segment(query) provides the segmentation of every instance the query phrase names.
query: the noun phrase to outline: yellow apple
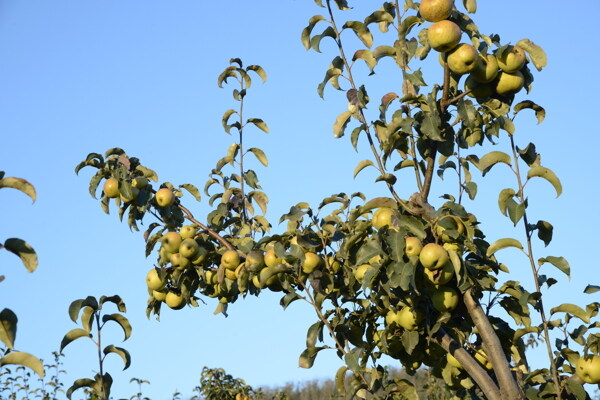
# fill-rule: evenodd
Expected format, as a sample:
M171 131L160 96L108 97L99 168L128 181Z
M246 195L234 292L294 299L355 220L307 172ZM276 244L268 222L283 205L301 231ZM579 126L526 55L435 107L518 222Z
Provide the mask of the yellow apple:
M336 273L341 269L341 263L333 256L329 256L328 259L328 266L331 272Z
M582 379L586 383L592 384L596 384L600 383L600 356L588 354L579 358L576 364L576 375Z
M166 298L167 292L155 290L152 290L152 296L153 296L155 300L163 302Z
M496 83L495 89L497 94L504 96L514 94L520 91L524 86L524 76L519 70L514 73L500 72L498 77Z
M246 269L250 272L255 272L259 271L263 268L265 264L263 252L258 250L254 250L249 252L246 256Z
M481 83L485 83L493 81L497 75L499 71L499 67L497 58L492 54L488 54L486 55L480 54L478 58L476 66L473 70L470 75L474 80Z
M171 189L165 188L161 188L156 192L155 197L156 202L159 207L168 207L174 204L175 200L175 196Z
M221 265L225 268L229 270L235 270L238 266L240 263L240 258L238 254L235 250L228 250L222 255L221 260Z
M435 50L441 52L447 52L455 48L459 44L462 34L460 27L454 22L447 20L442 20L435 23L428 29L427 34L429 45Z
M394 227L398 225L398 215L397 211L390 209L392 208L383 207L376 210L373 215L372 222L373 226L378 230L385 226Z
M412 237L408 236L410 237L405 237L405 254L409 257L415 256L419 256L420 253L423 247L423 246L420 240L416 237Z
M454 268L451 262L447 262L442 268L438 269L431 270L426 268L423 269L426 283L428 283L436 287L448 283L454 276Z
M232 281L237 279L237 275L235 271L236 270L226 269L225 270L225 277L228 279L232 280Z
M165 303L171 308L177 310L182 309L185 305L185 300L182 294L178 294L172 291L169 291L166 295L165 299Z
M475 47L469 44L463 43L454 48L447 56L447 64L451 71L460 75L468 73L474 70L477 65L479 55Z
M146 277L146 282L149 289L154 290L160 291L164 288L166 284L166 280L161 279L159 275L157 270L153 268L153 269L149 270Z
M172 255L171 253L170 261L173 266L174 267L178 270L182 270L189 266L191 263L189 259L185 257L180 253L173 253Z
M353 273L357 281L361 284L363 283L365 275L366 274L368 270L372 268L370 264L363 264L359 266L353 271Z
M194 238L196 235L198 231L198 227L195 225L185 225L183 226L182 226L179 233L183 239Z
M470 97L478 99L484 99L492 96L495 92L495 88L492 84L479 82L472 76L474 75L469 75L469 77L465 80L464 87L465 92L471 92L467 94Z
M448 18L450 15L454 5L454 0L422 0L419 7L419 12L422 18L427 21L432 22L437 22Z
M114 178L110 178L105 181L103 188L103 191L106 197L110 198L114 198L119 197L120 194L119 189L119 181Z
M283 264L283 259L278 257L277 256L274 249L270 249L265 253L264 258L264 262L267 267L273 267L279 264Z
M436 269L442 268L448 262L449 258L448 252L441 245L434 243L429 243L424 246L419 255L419 260L424 267L431 270Z
M187 238L182 240L179 249L179 253L184 257L188 259L192 259L196 256L198 252L200 247L196 240L191 238Z
M447 287L441 287L433 292L431 296L432 304L438 311L443 312L448 312L454 310L457 306L459 302L459 297L457 293L453 288Z
M321 257L318 255L312 252L309 252L305 253L305 259L302 265L302 271L307 274L309 274L313 272L321 263Z
M516 72L521 69L524 65L526 61L526 56L524 50L517 46L508 46L498 57L498 64L499 68L508 73L512 73Z
M161 239L162 245L166 250L171 253L175 253L179 252L179 249L182 242L182 236L177 232L173 231L169 231L163 235Z
M206 248L199 246L198 250L195 257L191 260L193 265L199 265L203 263L206 259L208 254L208 250Z
M410 331L418 330L418 325L423 318L423 314L410 307L406 306L398 311L390 310L386 315L385 320L388 326L396 324L395 325L403 328Z

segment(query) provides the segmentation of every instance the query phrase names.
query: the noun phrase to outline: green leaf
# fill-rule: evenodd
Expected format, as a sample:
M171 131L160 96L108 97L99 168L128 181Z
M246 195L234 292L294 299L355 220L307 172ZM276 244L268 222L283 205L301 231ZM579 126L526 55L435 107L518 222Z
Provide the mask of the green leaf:
M522 250L523 248L522 244L518 240L511 238L504 238L498 240L489 246L486 252L486 256L489 257L495 253L499 250L510 247L514 247Z
M503 163L511 166L511 157L506 153L499 151L493 151L486 154L480 159L476 166L481 171L483 176L490 171L493 166L499 163Z
M547 257L538 259L538 263L540 266L545 263L549 263L553 265L570 278L570 266L567 260L563 257L562 257L547 256Z
M226 133L230 134L230 130L232 126L228 124L229 119L233 114L237 114L238 113L234 110L232 109L228 109L224 114L222 118L222 125Z
M110 314L104 315L102 319L105 324L108 321L113 321L119 324L123 330L124 332L124 341L128 339L131 336L132 328L127 318L120 314L114 313L116 314Z
M513 111L515 115L520 111L524 109L531 109L535 111L535 115L539 124L544 120L546 113L544 108L531 101L528 100L520 102L513 107Z
M320 53L320 43L323 38L328 37L335 39L337 38L337 35L334 28L332 26L328 26L322 33L323 34L313 36L311 40L311 47L316 51Z
M178 187L186 189L196 200L196 201L200 202L201 200L201 196L199 191L197 187L191 184L183 184Z
M71 387L69 387L66 393L68 399L71 399L73 392L83 387L89 387L91 388L96 382L93 380L88 378L84 378L82 379L77 379L73 384Z
M301 36L301 41L307 51L311 48L311 44L310 35L315 25L319 22L325 20L324 16L319 15L315 15L309 19L309 25L305 28L303 30Z
M516 196L516 192L512 189L511 188L507 188L502 190L499 195L498 201L498 205L502 214L506 216L507 216L507 204L509 200Z
M530 57L532 62L538 71L541 71L547 64L547 56L544 50L533 42L528 39L522 39L516 43L516 45L526 51Z
M359 163L354 170L354 178L365 168L369 166L374 166L373 162L370 160L364 160L360 162Z
M6 355L0 359L0 366L9 365L21 365L29 368L33 370L36 374L42 378L45 376L44 366L41 360L34 356L28 353L22 352L11 352Z
M265 83L267 79L267 75L264 69L258 65L251 65L246 68L247 71L252 71L256 73L261 79L263 83Z
M578 318L584 322L590 324L590 317L587 312L577 305L565 303L551 309L550 314L552 315L556 313L561 312L567 313L573 316Z
M476 13L477 9L477 4L476 0L463 0L463 4L468 13Z
M262 213L266 215L267 209L267 205L269 200L267 195L264 193L260 191L252 191L248 193L248 197L257 203L261 209Z
M34 203L36 199L36 194L35 187L25 179L12 177L7 177L0 179L0 188L11 188L16 189L22 192L27 195L31 198Z
M557 197L561 195L562 191L562 186L560 181L553 171L547 168L539 166L534 166L528 171L527 176L528 180L534 177L539 177L544 179L551 183L556 191Z
M344 355L344 360L349 369L355 372L359 372L360 370L360 363L359 361L362 354L363 350L362 348L355 348L348 352Z
M231 77L236 78L237 78L237 73L236 75L237 67L231 66L229 67L228 67L219 75L217 83L219 88L223 88L223 83L227 83L227 79Z
M252 148L248 149L248 151L253 153L259 162L265 166L265 167L268 166L268 160L265 154L261 149L252 147L254 148Z
M119 355L122 359L125 365L123 369L123 370L128 369L131 363L131 357L128 351L123 348L114 346L115 345L109 345L104 348L103 353L106 355L110 354L108 353L113 353Z
M38 259L37 255L32 247L27 243L21 239L15 238L10 238L5 241L4 246L7 250L18 256L21 260L23 264L30 273L36 270L38 266Z
M584 289L584 293L586 294L590 294L595 293L599 291L600 291L600 286L594 285L589 285Z
M60 349L61 353L65 347L75 340L82 337L87 337L91 338L92 335L86 330L85 329L75 328L68 332L63 338L61 342Z
M537 222L536 227L538 230L538 238L544 242L545 246L548 246L552 239L553 231L553 227L550 223L546 221L541 220Z
M386 173L377 177L374 182L378 182L383 181L391 185L393 185L396 183L397 179L398 178L394 175L390 173Z
M367 26L363 23L358 21L347 21L343 26L343 28L348 28L352 29L365 46L369 48L373 45L373 37L370 31Z
M308 348L315 347L317 340L323 340L323 329L324 325L322 321L319 321L310 326L308 330L306 340L306 347Z
M0 313L0 340L10 349L14 349L14 343L16 338L18 318L14 312L8 308L4 308Z
M92 329L93 319L95 312L91 307L84 307L83 311L81 314L81 323L82 327L88 332L91 332Z
M526 207L526 203L519 203L515 201L512 198L508 200L507 205L508 215L515 227L517 224L525 214Z
M312 367L314 363L316 357L319 351L327 347L309 347L304 350L301 354L299 360L299 367L308 369Z
M245 122L254 124L255 126L261 130L266 133L269 133L269 129L267 125L262 119L256 118L250 118Z
M353 114L349 111L345 111L337 117L333 127L333 131L334 135L335 138L339 138L343 136L344 134L345 129L352 115Z
M386 57L395 57L396 53L396 51L394 47L382 45L383 46L379 46L373 51L373 55L376 61L379 61L381 58Z
M367 65L370 71L370 75L374 73L374 69L377 64L377 61L374 56L373 52L364 49L360 49L355 52L353 56L352 61L356 61L358 59L362 59Z
M346 395L345 382L346 373L348 369L346 366L341 366L336 373L335 380L335 384L337 393L343 397L347 396Z

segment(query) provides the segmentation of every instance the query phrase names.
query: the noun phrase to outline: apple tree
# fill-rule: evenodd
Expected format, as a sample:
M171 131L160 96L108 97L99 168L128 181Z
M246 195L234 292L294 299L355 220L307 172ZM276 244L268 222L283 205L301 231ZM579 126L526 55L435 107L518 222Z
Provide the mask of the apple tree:
M589 399L584 384L600 384L600 336L592 331L600 304L592 303L584 307L566 303L548 310L543 297L558 279L550 276L549 266L569 276L570 264L560 256L537 254L552 241L553 227L547 220L532 220L528 211L537 199L529 199L527 189L531 180L545 180L560 196L562 188L559 178L544 164L533 143L520 143L515 122L531 113L541 123L545 116L544 108L528 98L534 77L546 64L545 52L528 38L513 45L481 32L471 17L476 11L476 0L387 1L360 20L344 20L344 11L352 8L347 0L314 0L323 12L310 18L300 37L305 49L320 52L321 41L333 41L337 49L316 91L322 98L329 87L345 92L349 107L334 118L333 135L341 139L347 132L353 149L360 151L365 140L368 158L356 165L354 176L369 169L376 171L376 183L387 187L388 196L371 198L365 193L333 193L314 206L298 201L278 222L286 227L277 233L265 216L269 199L259 183L257 172L247 167L250 158L268 166L265 151L247 145L244 134L251 128L269 132L264 120L243 115L244 104L255 80L267 80L265 69L234 59L218 78L218 86L234 83L233 97L238 106L222 116L223 130L237 138L210 173L204 191L212 211L202 220L194 215L187 200L201 201L201 190L190 184L159 183L157 173L120 148L90 155L75 168L93 167L97 170L90 181L90 193L95 198L101 184L100 204L106 213L112 205L134 230L148 213L153 220L145 229L146 255L157 258L146 277L149 291L148 314L159 314L164 304L174 309L198 305L199 298L215 298L216 312L226 314L229 304L264 291L281 292L283 308L300 299L315 310L315 323L308 328L305 351L299 356L300 367L311 368L320 350L333 349L346 364L336 374L337 391L345 398L415 398L416 390L408 380L386 380L381 358L386 355L396 359L410 373L425 365L459 395L492 399ZM508 170L515 180L503 184L494 206L519 230L511 237L488 241L477 216L468 210L468 202L477 201L476 171L484 179L492 168ZM524 264L531 266L531 282L525 285L510 279L509 268L500 258L503 248L522 249ZM362 70L374 75L387 59L396 67L387 80L394 90L383 93L368 92ZM544 342L549 367L536 369L529 366L527 349L533 342ZM426 78L420 65L433 60L438 72ZM440 181L451 174L457 179L453 190ZM593 293L600 288L590 285L585 292ZM403 195L412 180L412 194Z

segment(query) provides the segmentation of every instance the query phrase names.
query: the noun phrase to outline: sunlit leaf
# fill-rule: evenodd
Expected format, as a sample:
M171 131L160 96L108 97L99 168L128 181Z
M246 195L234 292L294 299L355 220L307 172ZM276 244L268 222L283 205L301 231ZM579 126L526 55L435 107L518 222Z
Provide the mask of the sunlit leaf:
M125 365L123 369L123 370L128 369L131 363L131 357L128 351L123 348L114 346L115 345L109 345L104 348L103 353L106 355L110 354L108 353L113 353L119 355L122 359Z
M334 135L335 138L339 138L343 136L344 134L345 129L352 115L353 114L349 111L345 111L337 117L333 127L333 131Z
M353 30L357 36L368 49L373 45L373 37L367 26L363 23L358 21L348 21L344 24L343 28L349 28Z
M200 202L201 200L201 196L198 188L195 186L191 184L183 184L178 187L186 189L195 199L196 201Z
M34 356L28 353L22 352L11 352L6 355L0 359L0 366L9 365L21 365L29 368L33 370L36 374L42 378L45 376L44 366L41 360Z
M561 195L562 191L562 185L559 179L552 170L544 167L538 166L534 166L529 170L527 174L527 178L530 179L534 177L539 177L544 179L551 183L556 191L557 197Z
M36 194L35 187L25 179L12 177L6 177L1 179L0 180L0 188L11 188L16 189L22 192L27 195L31 198L34 203L36 199Z
M577 305L565 303L551 309L550 314L552 315L556 313L561 312L567 313L578 318L586 323L590 323L590 317L587 312Z
M528 100L520 102L513 107L513 111L515 115L520 111L524 109L531 109L535 111L535 115L539 124L544 120L546 113L544 108L531 101Z
M266 133L269 133L269 129L267 125L262 119L256 118L249 118L247 121L247 123L251 123L253 124L261 130Z
M360 162L359 163L355 168L354 171L354 178L365 168L369 166L374 166L373 162L370 160L364 160Z
M254 148L252 148L248 149L248 151L253 153L259 162L265 166L265 167L268 166L268 161L267 157L263 151L261 149L252 147Z
M319 22L325 20L324 16L319 15L315 15L309 19L309 25L305 28L303 30L301 36L301 41L307 51L311 48L311 44L310 35L315 25Z
M506 153L499 151L493 151L486 154L480 158L478 164L476 165L481 172L483 176L495 165L499 163L503 163L511 166L511 157Z
M66 393L68 399L71 399L73 392L81 388L86 387L90 387L90 388L95 384L94 380L87 378L83 378L85 379L77 379L73 384L71 387L69 387Z
M251 65L246 68L249 71L254 71L261 79L263 83L265 83L267 79L267 75L264 69L258 65Z
M124 332L124 341L128 339L131 336L132 328L127 318L120 314L114 313L116 314L111 314L103 315L102 319L104 323L105 322L109 321L113 321L119 324L123 330Z
M586 294L590 294L595 293L599 291L600 291L600 286L594 285L589 285L584 289L584 293Z
M547 64L547 56L544 50L529 39L522 39L516 43L516 45L526 51L531 59L532 62L538 71L541 71Z
M14 349L14 342L16 338L18 318L14 312L8 308L4 308L0 313L0 340L10 349Z
M308 369L312 367L314 363L316 357L319 351L320 351L327 347L309 347L304 350L301 354L299 358L299 364L298 362L299 367Z
M38 266L38 259L37 255L35 251L28 243L21 239L15 238L10 238L5 241L4 246L7 250L18 256L21 260L23 264L30 273L36 270Z
M541 265L545 263L549 263L553 265L570 278L570 266L567 260L563 257L547 256L548 257L541 258L538 260L538 264Z
M91 337L91 335L87 330L78 328L76 328L66 333L62 340L60 346L60 351L62 352L65 347L75 340L82 337Z
M500 239L489 246L486 252L486 256L489 257L498 251L510 247L514 247L522 250L523 248L522 244L518 240L511 238L503 238L505 239Z
M477 9L477 1L475 0L463 0L463 4L468 13L476 13Z

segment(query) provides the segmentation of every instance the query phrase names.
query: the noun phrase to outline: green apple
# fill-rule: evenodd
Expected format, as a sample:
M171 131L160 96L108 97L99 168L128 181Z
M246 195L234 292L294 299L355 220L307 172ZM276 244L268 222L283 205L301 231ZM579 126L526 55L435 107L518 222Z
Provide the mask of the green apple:
M199 244L195 241L197 240L190 238L186 238L188 239L183 239L180 245L179 249L179 253L184 257L189 259L193 259L195 257L199 250Z
M114 178L110 178L105 181L103 188L103 191L106 197L110 198L114 198L119 197L120 194L119 189L119 181Z
M500 72L498 77L496 81L496 85L495 87L496 93L502 96L514 94L520 91L524 86L525 81L523 75L519 70L514 73Z
M447 287L441 287L433 292L431 296L431 300L434 308L441 312L448 312L454 310L457 306L459 302L459 297L457 293L453 288Z
M368 270L372 268L370 264L363 264L359 266L353 271L353 273L357 281L361 284L363 283L365 275L366 274Z
M274 249L270 249L265 253L264 258L264 262L267 267L273 267L279 264L281 264L285 261L281 258L277 256Z
M479 55L475 47L469 44L463 43L454 48L447 56L447 64L451 71L460 75L468 73L474 70L477 65Z
M309 274L313 272L321 263L321 257L318 255L312 252L307 252L306 254L305 252L305 257L304 261L302 265L302 271L307 274Z
M196 235L198 231L198 226L196 225L185 225L183 226L182 226L179 233L183 239L194 238Z
M410 307L406 306L398 311L391 310L386 314L385 321L388 326L396 325L410 331L418 330L418 325L423 318L423 314Z
M579 358L576 364L576 375L582 379L586 383L592 384L596 384L600 383L600 356L588 354Z
M469 75L464 84L464 88L465 92L471 92L467 94L470 97L478 99L484 99L492 96L495 92L495 88L492 84L479 82L472 76L474 75Z
M526 56L524 50L517 46L509 46L498 54L498 64L499 68L508 73L512 73L516 72L521 69L524 65L526 61Z
M172 255L171 253L170 261L173 266L174 267L179 270L182 270L189 266L191 263L189 259L185 257L180 253L173 253Z
M419 256L420 253L423 247L421 240L416 237L415 237L407 236L409 237L405 237L405 253L407 257Z
M163 302L166 298L167 292L155 290L152 290L152 296L153 296L155 300Z
M172 291L170 291L166 294L165 298L165 302L169 307L173 309L178 310L184 307L185 305L185 300L182 294L178 294Z
M161 279L159 275L157 270L154 268L148 271L146 278L146 282L149 289L154 290L160 291L161 290L166 286L166 280Z
M159 207L168 207L174 204L175 200L175 196L171 189L165 188L161 188L156 192L155 197L156 202Z
M452 263L449 260L442 268L433 270L425 268L423 270L426 283L428 283L436 287L448 283L454 276L454 268Z
M476 66L473 70L470 75L474 80L481 83L485 83L493 81L497 75L499 71L499 67L497 58L492 54L485 54L487 55L480 54L478 58Z
M390 209L392 208L383 207L376 210L373 215L372 222L373 226L378 230L385 226L389 226L390 228L398 226L398 215L397 211Z
M442 20L435 23L428 29L427 34L429 45L435 50L441 52L447 52L455 48L459 44L462 34L460 27L454 22L447 20Z
M179 248L182 242L182 236L177 232L173 231L169 231L163 235L161 239L162 245L167 251L171 253L175 253L179 252Z
M422 18L426 21L433 22L437 22L448 18L450 15L454 5L454 0L422 0L419 7L419 12Z
M424 246L419 255L419 260L424 267L431 270L436 269L442 268L448 262L449 258L448 252L441 245L434 243L429 243Z
M229 270L235 270L241 262L240 257L237 252L238 251L232 250L228 250L222 255L221 260L221 266Z
M199 265L203 263L206 259L208 254L208 250L205 248L201 246L199 246L195 258L191 259L193 265Z
M341 268L341 263L333 256L329 256L327 259L327 264L330 271L335 274L336 273L338 273Z

